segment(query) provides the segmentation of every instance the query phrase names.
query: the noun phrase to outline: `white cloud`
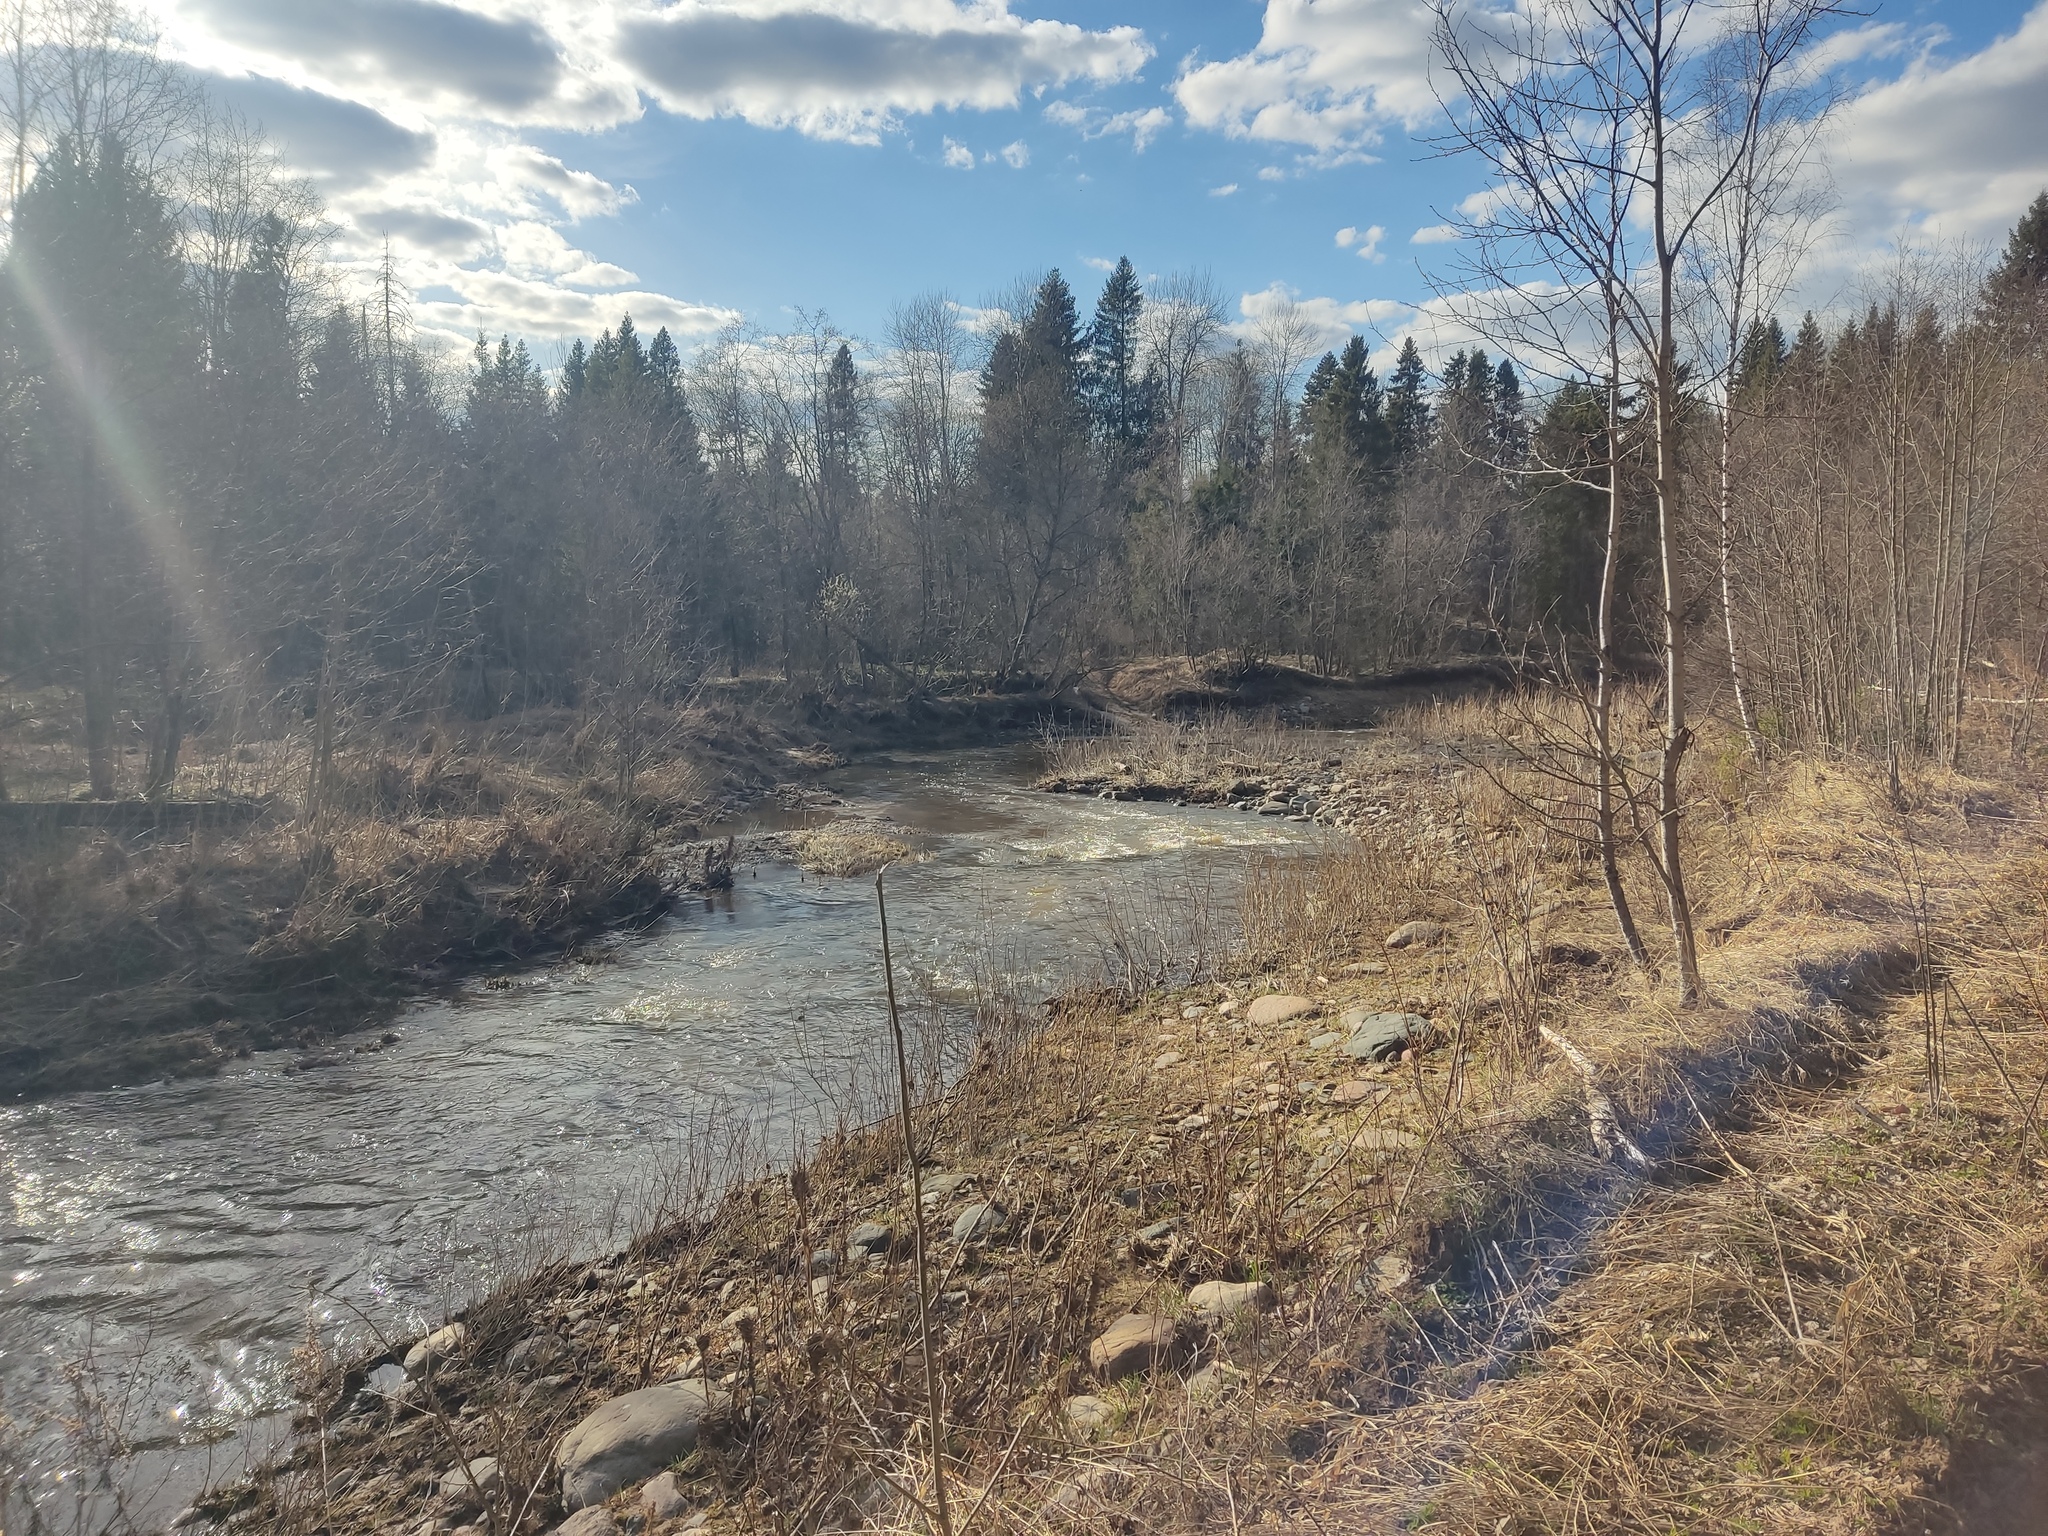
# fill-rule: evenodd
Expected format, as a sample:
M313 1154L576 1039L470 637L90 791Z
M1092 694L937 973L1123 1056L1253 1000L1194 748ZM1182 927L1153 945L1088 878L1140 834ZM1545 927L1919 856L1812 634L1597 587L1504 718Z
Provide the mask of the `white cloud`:
M1001 159L1012 168L1020 170L1026 167L1030 160L1030 151L1028 145L1019 139L1004 147L998 152Z
M1226 198L1238 192L1240 186L1234 182L1230 182L1210 189L1209 196L1219 198Z
M1094 256L1082 257L1083 264L1095 270L1109 273L1115 269L1116 263L1110 259Z
M1270 182L1279 182L1287 179L1287 173L1279 167L1273 166L1264 166L1257 173L1259 180Z
M1355 249L1361 258L1376 263L1385 261L1379 247L1385 236L1385 229L1377 224L1363 231L1350 226L1337 231L1335 242L1340 249Z
M1173 124L1172 114L1158 106L1109 114L1098 109L1056 100L1046 108L1045 116L1052 122L1079 130L1084 138L1097 139L1113 135L1128 134L1132 137L1134 150L1142 153L1161 131Z
M1437 101L1429 80L1433 12L1426 0L1266 0L1261 39L1253 50L1225 61L1186 61L1172 89L1191 124L1243 139L1300 146L1317 159L1348 158L1378 141L1388 124L1418 126L1436 113Z
M1410 238L1411 245L1430 245L1456 242L1462 237L1457 228L1448 224L1437 224L1418 228Z
M632 291L591 294L506 272L456 270L434 274L439 280L422 286L451 290L457 298L424 300L415 305L415 318L422 328L467 344L480 330L487 335L510 333L541 341L589 337L615 324L622 314L630 313L644 334L666 327L681 341L710 335L742 318L733 310L682 302L660 293Z
M1022 93L1082 80L1106 84L1131 77L1153 54L1141 31L1127 26L1092 32L1074 24L1012 16L1005 0L762 0L681 0L656 13L627 16L616 27L615 55L659 104L689 117L735 116L760 126L792 127L817 137L873 142L907 115L947 108L1002 109L1015 107Z
M972 170L976 163L974 152L965 145L947 136L943 141L942 163L949 168L961 170Z
M1948 63L1927 54L1914 59L1897 79L1866 90L1847 103L1831 125L1824 146L1824 164L1841 199L1843 228L1852 245L1867 249L1904 230L1928 237L1998 239L2048 181L2048 0L2042 0L2023 19L2015 31L1974 54Z

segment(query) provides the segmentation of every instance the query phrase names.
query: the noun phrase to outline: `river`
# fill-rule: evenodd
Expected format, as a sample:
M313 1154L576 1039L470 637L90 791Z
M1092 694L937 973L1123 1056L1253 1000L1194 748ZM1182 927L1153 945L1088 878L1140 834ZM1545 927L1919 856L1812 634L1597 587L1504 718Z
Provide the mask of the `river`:
M291 1400L289 1360L310 1325L347 1344L414 1333L541 1253L603 1250L646 1215L653 1169L710 1121L747 1128L753 1156L786 1148L795 1128L829 1114L839 1085L872 1059L885 1028L872 881L820 879L779 864L743 869L733 892L684 906L595 965L566 963L484 979L405 1011L391 1046L366 1054L342 1039L335 1064L299 1069L297 1053L267 1053L214 1077L78 1095L0 1111L0 1408L29 1428L38 1498L63 1498L78 1456L44 1421L72 1406L71 1372L89 1356L100 1386L119 1386L134 1497L162 1512L274 1435ZM870 763L827 776L847 812L891 818L924 857L889 874L891 932L905 989L959 1013L975 976L1000 971L1020 995L1038 997L1103 965L1111 912L1165 949L1190 941L1182 926L1211 906L1218 944L1249 852L1308 846L1314 828L1225 811L1034 794L1033 753L1001 748Z

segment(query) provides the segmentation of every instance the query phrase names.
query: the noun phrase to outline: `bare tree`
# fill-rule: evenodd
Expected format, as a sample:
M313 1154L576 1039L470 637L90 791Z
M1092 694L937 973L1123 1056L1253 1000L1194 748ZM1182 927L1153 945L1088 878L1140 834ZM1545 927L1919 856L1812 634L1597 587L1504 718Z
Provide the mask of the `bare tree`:
M1484 223L1495 250L1513 250L1509 263L1555 272L1568 292L1592 292L1614 321L1647 397L1662 596L1664 733L1658 778L1655 866L1668 898L1680 1000L1690 1003L1701 995L1698 950L1684 873L1680 768L1693 739L1688 713L1682 437L1687 373L1681 355L1683 266L1704 222L1737 184L1793 75L1790 65L1840 7L1834 0L1745 0L1733 6L1702 0L1593 0L1583 7L1488 14L1439 0L1435 44L1461 99L1453 118L1453 143L1480 156L1500 182ZM1642 230L1640 254L1615 236Z

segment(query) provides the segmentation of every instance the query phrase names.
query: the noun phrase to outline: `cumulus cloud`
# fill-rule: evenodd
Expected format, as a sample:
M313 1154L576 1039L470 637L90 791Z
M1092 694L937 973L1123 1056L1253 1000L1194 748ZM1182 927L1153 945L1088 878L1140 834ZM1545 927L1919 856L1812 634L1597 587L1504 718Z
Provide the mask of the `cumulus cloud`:
M1052 122L1078 130L1086 139L1098 139L1113 135L1128 134L1132 137L1134 150L1141 153L1173 120L1169 112L1158 106L1109 114L1100 109L1056 100L1046 108L1045 116Z
M1385 261L1379 248L1386 232L1382 226L1374 225L1363 231L1353 227L1345 227L1336 233L1335 242L1340 249L1355 250L1361 258L1376 263Z
M405 128L368 106L260 75L236 76L199 72L199 77L215 100L261 127L292 164L333 192L357 187L424 166L436 150L434 134Z
M971 170L975 167L976 159L973 151L965 145L947 136L943 141L942 163L949 168L961 170Z
M1950 62L1925 53L1912 61L1897 79L1868 88L1847 103L1831 126L1824 148L1824 161L1841 200L1844 228L1853 244L1868 248L1903 230L1943 238L1997 239L2048 181L2048 0L2025 16L2015 31L1975 54Z
M1429 245L1456 242L1462 237L1456 227L1448 224L1436 224L1417 229L1410 238L1411 243L1417 245Z
M1430 85L1430 43L1433 15L1427 0L1266 0L1261 39L1252 50L1227 60L1185 63L1172 88L1190 124L1241 139L1298 146L1319 159L1348 158L1378 141L1388 124L1420 125L1437 111L1436 97Z
M818 137L873 142L904 115L946 108L1002 109L1016 106L1021 94L1081 79L1105 83L1130 77L1152 56L1141 32L1128 26L1092 31L1073 24L1012 16L1006 0L961 5L952 0L868 0L857 7L826 0L682 0L657 14L627 18L617 28L617 56L664 109L691 117L735 116L760 126L791 127Z
M1239 184L1232 182L1209 189L1209 196L1217 198L1224 198L1234 195L1239 189Z
M563 77L563 59L547 31L532 20L489 16L435 0L320 0L314 4L283 3L279 0L184 0L183 12L226 45L299 62L307 70L336 85L365 84L378 88L400 87L432 95L452 94L491 112L519 112L552 95Z
M1000 158L1012 168L1021 170L1029 164L1030 152L1028 145L1021 139L1002 148L998 153Z

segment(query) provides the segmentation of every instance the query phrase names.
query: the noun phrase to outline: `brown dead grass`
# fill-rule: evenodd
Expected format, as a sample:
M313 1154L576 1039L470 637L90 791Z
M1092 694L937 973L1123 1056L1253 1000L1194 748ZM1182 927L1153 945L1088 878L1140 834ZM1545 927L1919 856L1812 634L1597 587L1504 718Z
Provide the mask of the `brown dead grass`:
M948 1479L978 1531L1440 1528L1460 1532L1856 1531L1928 1505L1935 1478L1972 1427L1975 1398L2048 1350L2037 1288L2048 1255L2034 1197L2046 1031L2048 883L2013 824L1973 821L1964 808L1983 786L1929 774L1895 806L1863 771L1795 762L1757 771L1709 746L1695 761L1688 823L1712 998L1689 1011L1621 956L1595 868L1513 741L1514 711L1432 710L1342 749L1343 770L1392 804L1382 827L1308 862L1254 868L1243 960L1221 983L1142 997L1072 997L1041 1027L999 1007L969 1071L917 1116L927 1165L975 1180L934 1207ZM894 1133L846 1128L813 1149L801 1181L758 1179L605 1265L542 1275L471 1312L476 1348L443 1382L441 1429L398 1442L373 1420L331 1426L321 1443L330 1493L303 1498L312 1451L240 1495L241 1528L366 1533L431 1512L429 1484L457 1452L499 1454L526 1482L500 1523L542 1528L553 1439L598 1401L655 1379L703 1375L733 1408L680 1474L715 1531L927 1530L931 1455L904 1251L878 1266L855 1265L844 1244L857 1221L910 1222ZM1277 1287L1277 1311L1215 1330L1188 1324L1188 1362L1118 1386L1090 1379L1087 1342L1125 1311L1180 1315L1194 1283L1249 1276ZM1848 994L1865 1018L1816 1005L1817 962L1901 947L1939 949L1941 1103L1926 1100L1920 1001ZM1665 1159L1657 1182L1640 1188L1591 1155L1582 1079L1539 1041L1547 1026L1588 1056L1624 1127ZM1433 1042L1416 1060L1365 1070L1316 1042L1353 1005L1424 1012ZM538 1330L571 1344L567 1381L540 1393L504 1352ZM1261 1030L1241 1023L1243 1003L1270 990L1309 995L1314 1016ZM1091 1437L1067 1429L1060 1405L1082 1390L1108 1399L1108 1427ZM968 1201L1002 1207L1001 1231L961 1244L945 1235ZM1389 928L1424 915L1451 925L1444 945L1388 950ZM1571 1250L1573 1200L1593 1246L1553 1299L1544 1267ZM1542 1303L1533 1354L1508 1329L1523 1293ZM1654 936L1655 895L1635 860L1628 881ZM1196 1364L1221 1367L1220 1392L1189 1380Z
M837 822L793 834L790 841L799 866L812 873L841 878L871 875L893 863L914 859L918 855L909 845L878 828L866 824Z

